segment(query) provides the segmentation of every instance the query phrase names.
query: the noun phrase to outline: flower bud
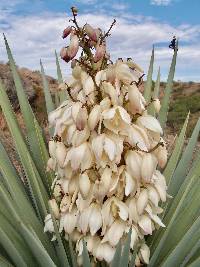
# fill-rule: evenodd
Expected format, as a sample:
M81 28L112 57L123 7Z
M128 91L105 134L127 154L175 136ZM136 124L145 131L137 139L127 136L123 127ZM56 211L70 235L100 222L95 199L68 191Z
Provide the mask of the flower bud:
M156 157L153 154L147 153L145 154L144 155L142 161L141 170L141 174L142 180L146 183L150 183L152 176L155 170L157 165L157 161Z
M141 215L142 214L144 210L147 205L148 201L148 194L146 189L145 189L141 191L137 200L137 210L139 215Z
M101 209L99 204L93 204L91 207L91 211L89 221L89 226L91 235L94 236L97 231L101 228L102 224L102 220Z
M49 204L53 213L55 218L58 219L60 216L59 209L57 203L55 199L51 199L50 201L49 199Z
M137 124L142 126L156 133L158 133L162 135L163 133L163 131L159 122L156 118L150 115L146 114L145 114L141 116L137 119Z
M156 113L159 113L161 107L160 100L158 99L154 99L153 101L153 105L155 109Z
M65 195L62 199L61 203L60 204L60 209L62 213L65 213L69 208L71 204L71 197L67 195Z
M64 29L62 37L64 39L70 34L72 29L71 26L69 26L65 29Z
M131 249L133 249L135 245L137 240L138 240L138 234L136 229L133 225L132 230L131 237L131 241L130 245Z
M128 151L126 155L125 161L127 166L127 169L130 175L137 180L139 180L141 176L141 171L142 157L135 151Z
M115 249L107 243L102 244L100 243L96 250L96 255L97 259L102 260L104 259L107 263L111 263L111 262L113 259L115 253Z
M56 145L56 159L60 167L63 168L64 162L66 157L67 151L67 150L65 146L62 142L57 142Z
M95 42L97 42L97 32L91 25L87 23L88 24L85 24L84 28L86 33L91 40Z
M145 105L144 107L145 101L142 95L139 91L136 85L134 84L132 85L130 85L128 91L128 98L130 102L131 107L131 111L133 114L140 113L145 110Z
M50 140L49 143L49 153L52 158L55 158L56 148L56 142L52 140Z
M74 178L70 180L69 185L69 194L72 195L73 195L76 190L77 192L77 190L79 187L78 179L76 178Z
M71 58L70 59L69 51L68 47L63 47L61 50L60 55L63 60L67 62L69 62Z
M65 214L64 218L64 222L63 223L64 229L66 233L71 234L75 228L77 223L77 214L76 209L74 209L70 212Z
M79 176L79 186L81 194L84 199L87 198L88 194L90 190L91 184L90 180L87 174L88 173L83 173L83 174Z
M60 198L61 194L61 190L62 192L60 184L56 184L54 188L53 194L55 198Z
M142 215L140 218L139 222L138 223L141 228L144 232L145 235L152 234L152 229L153 231L152 227L152 223L150 218L146 215Z
M45 221L44 232L48 232L53 233L54 231L54 227L53 222L51 216L51 214L47 214L47 216L45 218L44 223Z
M149 262L150 254L150 250L148 246L146 244L142 244L142 245L139 251L139 256L143 263L147 264L148 266Z
M54 159L53 158L49 158L47 164L46 170L47 172L53 170L55 170L56 163Z
M161 168L164 168L167 162L167 157L168 155L166 147L165 146L163 147L159 147L157 154L158 164Z
M87 248L90 253L94 253L93 254L96 258L96 252L97 248L100 243L100 238L96 235L94 236L88 236L87 241Z
M125 179L126 183L125 190L125 196L127 196L131 194L135 189L136 185L136 182L131 176L128 172L125 172Z
M115 221L110 227L108 231L105 235L102 241L102 243L108 241L109 241L109 242L111 246L116 246L121 238L125 230L126 225L119 220L115 220Z
M73 35L71 38L69 48L69 53L70 59L73 59L76 55L78 51L79 47L79 40L77 36L78 35Z
M62 113L62 109L60 108L55 109L57 110L51 111L48 115L49 127L55 126L58 119L58 117L59 119Z
M134 198L130 199L130 200L128 204L129 212L129 219L132 223L132 221L136 223L138 222L139 218L139 216L137 208L137 203L135 198Z
M109 66L106 71L106 80L109 82L113 84L115 82L116 78L116 74L115 70L113 66Z
M91 76L87 75L84 75L82 71L82 76L83 90L86 96L87 96L92 92L94 91L94 82Z
M147 187L148 193L148 197L150 201L151 201L154 206L158 207L158 203L160 199L159 195L157 191L154 187L150 186Z
M118 104L118 97L117 92L116 90L110 82L103 82L102 85L104 91L110 98L113 105L114 106Z
M166 192L167 188L165 178L160 172L156 170L155 173L155 178L154 185L159 194L162 201L164 202L166 201L166 197L167 193Z
M88 110L84 107L85 108L80 108L76 118L76 128L80 131L84 130L84 129L86 125L88 116L87 111Z
M95 63L102 59L104 56L106 52L106 48L105 44L98 44L96 47L96 52L94 56L94 61Z
M101 113L101 109L100 105L95 105L91 111L88 118L88 125L90 129L90 130L94 130L98 123L100 119Z
M78 227L84 235L85 233L86 235L86 233L88 229L89 220L90 216L91 210L90 208L86 208L81 212L78 223Z

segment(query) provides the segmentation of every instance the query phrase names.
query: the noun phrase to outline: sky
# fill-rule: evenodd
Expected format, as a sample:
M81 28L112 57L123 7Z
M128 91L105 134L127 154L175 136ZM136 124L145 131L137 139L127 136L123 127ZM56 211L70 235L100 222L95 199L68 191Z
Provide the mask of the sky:
M17 64L21 67L26 67L36 71L40 69L39 61L42 59L46 73L52 76L56 77L55 50L59 53L60 49L65 46L67 41L62 39L62 32L65 27L70 25L69 20L71 16L70 11L70 6L76 6L79 11L78 20L81 26L87 22L95 27L100 27L106 31L115 17L117 22L108 41L108 47L112 59L132 57L144 70L147 74L152 47L154 44L155 50L154 78L160 65L161 71L161 79L166 80L173 52L168 46L174 34L179 38L179 47L175 80L190 81L200 81L200 15L199 17L200 4L200 0L108 0L19 0L10 0L8 1L0 0L0 61L7 62L7 58L4 45L2 33L5 33ZM70 65L61 61L62 70L65 77L70 73Z

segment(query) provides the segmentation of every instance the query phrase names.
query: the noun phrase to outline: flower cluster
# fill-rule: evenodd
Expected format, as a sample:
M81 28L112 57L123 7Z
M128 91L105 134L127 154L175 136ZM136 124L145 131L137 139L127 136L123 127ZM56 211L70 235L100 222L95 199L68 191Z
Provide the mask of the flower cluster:
M79 255L78 259L80 266L84 238L88 250L94 261L100 261L104 260L109 264L112 260L118 243L121 239L122 245L131 229L131 249L139 247L136 259L136 265L143 263L148 264L150 253L149 249L145 242L145 235L151 235L154 229L164 225L158 216L163 211L159 206L159 201L166 201L166 185L165 178L158 169L162 169L165 165L167 160L166 144L162 138L162 129L156 118L148 114L147 109L148 105L154 105L157 112L160 106L157 98L147 104L138 87L142 81L143 71L130 58L126 60L118 59L114 64L109 58L106 48L106 40L115 21L106 33L87 24L81 29L76 22L76 9L72 7L74 27L68 27L63 34L63 38L71 34L70 45L61 51L62 58L66 61L72 60L72 73L72 77L58 88L68 91L69 99L64 102L54 111L49 114L49 123L55 130L55 136L49 143L50 158L46 169L56 171L56 178L52 186L54 198L50 202L55 218L60 222L60 231L64 231L66 238L70 237L76 244L76 248ZM51 216L47 215L45 222L45 231L54 232ZM78 61L73 59L79 48L84 49Z

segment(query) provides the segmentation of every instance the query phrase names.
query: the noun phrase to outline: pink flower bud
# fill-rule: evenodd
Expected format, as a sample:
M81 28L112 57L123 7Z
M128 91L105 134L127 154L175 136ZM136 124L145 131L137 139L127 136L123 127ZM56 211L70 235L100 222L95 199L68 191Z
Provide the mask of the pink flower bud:
M85 31L88 36L92 41L97 42L98 38L97 34L97 30L92 27L91 25L87 24L84 26Z
M75 57L78 51L79 47L79 40L77 36L76 35L72 35L71 37L70 44L68 47L63 47L61 50L60 55L63 60L67 62L68 62Z
M88 116L87 110L84 106L84 108L80 108L80 109L77 115L76 122L76 126L77 130L81 131L84 130L84 129L86 125Z
M68 47L63 47L61 50L60 55L63 60L67 62L69 62L71 58L70 58L69 54Z
M71 26L68 26L63 32L62 38L64 39L70 34L72 29Z
M76 55L78 51L79 47L79 40L77 36L75 35L74 34L71 38L69 48L69 53L70 59L73 59Z
M94 57L94 61L95 63L102 59L104 56L106 52L106 49L105 44L100 44L102 45L97 45L96 48L96 52Z

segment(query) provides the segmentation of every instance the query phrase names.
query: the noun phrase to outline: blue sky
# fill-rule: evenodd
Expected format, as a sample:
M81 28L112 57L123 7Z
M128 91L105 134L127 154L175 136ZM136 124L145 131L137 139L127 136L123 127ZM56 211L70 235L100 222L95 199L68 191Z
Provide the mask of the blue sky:
M55 67L54 50L59 51L61 47L65 44L61 38L62 30L68 25L68 21L70 17L70 8L73 4L79 8L79 20L81 24L87 22L94 26L102 27L105 31L115 17L117 20L117 24L113 30L112 35L108 44L112 59L119 57L133 57L144 69L147 72L152 45L155 44L155 74L159 66L161 67L162 79L166 79L167 73L172 55L172 51L168 47L169 40L174 34L178 36L180 40L180 46L178 58L177 69L175 79L200 81L200 15L199 17L200 4L200 0L120 0L116 1L110 0L105 1L101 0L31 0L10 0L8 3L0 1L0 32L5 33L13 51L16 61L19 66L27 67L35 70L39 69L39 58L43 60L47 73L51 75L56 76ZM0 60L5 61L7 60L2 38L0 40ZM65 77L69 72L69 66L62 63L62 67Z

